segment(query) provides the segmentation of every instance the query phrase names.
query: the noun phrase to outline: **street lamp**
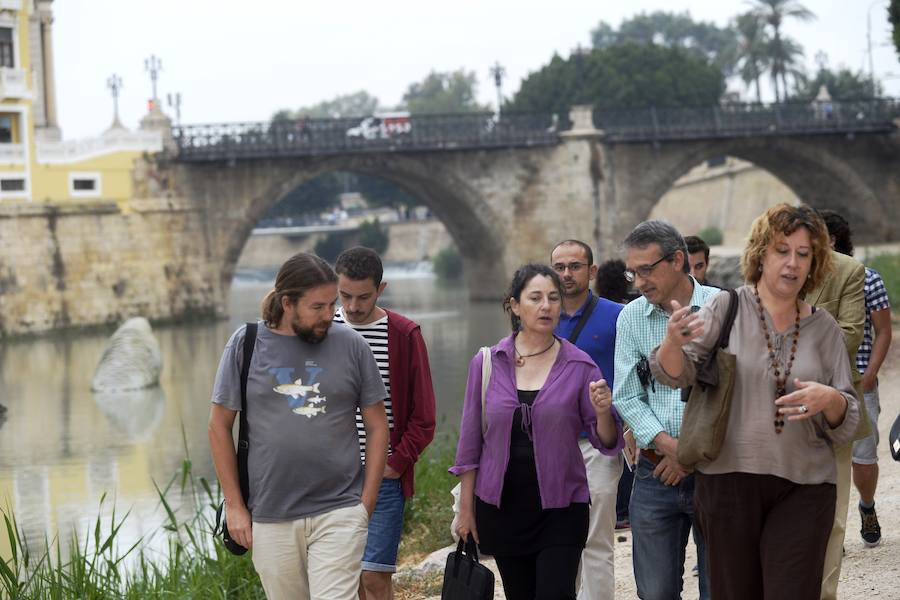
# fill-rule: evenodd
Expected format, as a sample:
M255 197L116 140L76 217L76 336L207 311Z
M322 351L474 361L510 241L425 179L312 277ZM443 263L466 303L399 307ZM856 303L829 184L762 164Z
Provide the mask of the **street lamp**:
M871 27L871 9L879 4L881 4L887 0L874 0L869 5L867 11L867 50L868 56L871 91L872 96L876 96L876 91L874 71L874 67L872 50Z
M152 96L151 100L154 108L158 105L157 86L158 73L162 70L161 60L153 54L149 58L145 59L145 71L150 74L152 85Z
M500 114L502 103L502 80L506 73L505 68L497 60L495 63L489 70L490 75L493 77L497 92L497 113Z
M114 107L114 120L111 128L123 128L119 118L118 99L119 93L123 86L122 78L116 74L112 74L107 80L106 84L110 91L113 99Z

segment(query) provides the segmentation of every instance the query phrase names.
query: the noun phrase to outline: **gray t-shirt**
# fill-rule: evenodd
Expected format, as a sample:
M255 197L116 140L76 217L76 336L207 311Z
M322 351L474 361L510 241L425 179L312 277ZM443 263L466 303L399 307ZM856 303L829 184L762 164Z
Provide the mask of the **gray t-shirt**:
M346 325L333 324L320 344L308 344L295 336L277 334L259 322L257 339L250 366L247 388L250 494L248 505L255 522L276 522L312 516L359 503L364 471L359 456L355 419L357 406L366 407L382 401L387 395L372 352L363 337ZM240 375L246 326L242 326L231 336L220 361L211 401L233 411L240 411Z

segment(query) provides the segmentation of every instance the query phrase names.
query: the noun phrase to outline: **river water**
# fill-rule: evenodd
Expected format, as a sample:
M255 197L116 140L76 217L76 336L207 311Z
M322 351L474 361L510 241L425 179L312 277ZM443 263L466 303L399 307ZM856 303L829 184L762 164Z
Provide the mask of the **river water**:
M91 393L90 382L110 332L57 335L0 344L0 403L9 409L0 425L0 509L12 509L32 551L41 549L45 538L58 535L64 550L76 530L80 540L100 516L108 528L113 504L119 517L131 510L117 538L124 549L139 539L157 540L147 547L165 547L157 533L164 516L154 484L164 487L189 457L194 475L216 480L208 449L206 429L211 389L220 354L231 332L243 322L258 317L260 300L271 287L274 273L240 272L232 285L229 320L155 328L164 359L160 388L143 393L105 397ZM389 283L380 303L420 322L428 348L437 398L438 435L453 436L458 426L468 362L480 345L491 344L508 332L509 324L498 303L471 303L464 287L440 284L423 269L388 268L385 278ZM0 534L0 557L8 557L10 549L5 535ZM104 493L107 497L102 509L98 506Z

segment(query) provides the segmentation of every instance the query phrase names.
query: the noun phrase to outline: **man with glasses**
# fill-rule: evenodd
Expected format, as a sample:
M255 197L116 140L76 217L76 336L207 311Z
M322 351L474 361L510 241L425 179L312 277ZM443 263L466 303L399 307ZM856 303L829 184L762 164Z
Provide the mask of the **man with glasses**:
M598 268L594 263L590 246L578 240L567 240L558 244L551 252L551 266L559 275L563 285L562 310L555 334L571 342L591 356L612 389L614 380L614 357L617 317L624 306L594 295L590 289L591 281L595 279ZM617 484L623 468L621 456L606 457L596 450L584 434L579 443L585 464L591 499L588 538L582 554L579 600L614 600L615 590L614 567L614 531L616 519Z
M677 447L684 407L680 391L652 380L647 362L651 352L664 338L673 300L684 306L699 307L720 290L699 284L690 274L687 245L681 235L671 224L660 221L645 221L637 226L624 241L625 278L633 283L642 296L624 307L617 322L613 400L617 409L633 431L640 452L629 509L632 532L634 573L639 597L644 600L680 598L683 578L685 549L694 520L693 501L694 479L692 473L677 462ZM695 535L698 553L700 599L709 599L704 543Z

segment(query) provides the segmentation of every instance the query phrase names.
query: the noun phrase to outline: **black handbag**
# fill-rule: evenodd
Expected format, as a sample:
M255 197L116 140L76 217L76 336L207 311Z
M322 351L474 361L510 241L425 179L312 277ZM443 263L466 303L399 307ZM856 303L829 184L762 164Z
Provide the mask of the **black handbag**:
M441 600L492 600L494 596L494 584L495 580L493 572L478 561L478 550L473 538L469 535L467 541L459 540L456 551L450 553L447 558L442 587Z
M900 461L900 415L899 413L893 424L889 434L889 445L892 456L895 461Z
M249 373L249 367L254 349L257 332L257 323L253 322L246 325L243 349L243 361L240 375L241 393L241 405L237 451L237 465L241 492L244 502L248 501L249 491L248 455L249 449L249 428L247 418L247 384ZM243 555L249 550L239 544L231 538L228 530L224 503L224 499L217 508L215 525L212 534L215 539L221 532L223 546L234 555Z

